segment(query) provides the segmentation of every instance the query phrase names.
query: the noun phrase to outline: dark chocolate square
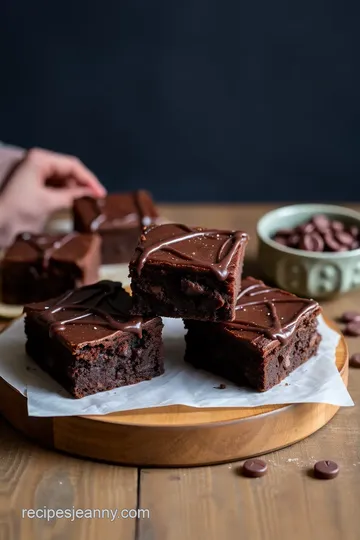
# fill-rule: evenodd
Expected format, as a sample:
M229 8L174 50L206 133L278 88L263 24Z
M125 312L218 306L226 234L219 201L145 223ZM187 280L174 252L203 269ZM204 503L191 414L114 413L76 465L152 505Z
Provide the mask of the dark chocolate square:
M105 281L93 285L77 289L50 301L25 306L25 329L27 337L26 349L29 355L46 371L76 398L126 385L133 384L150 379L163 373L162 320L158 317L143 318L131 316L131 297L122 287L121 283Z
M176 224L165 224L147 228L141 238L129 267L134 304L134 313L156 313L163 316L217 321L232 320L235 315L236 298L240 288L242 267L245 249L249 238L244 232L213 230Z
M101 241L99 236L95 235L72 233L65 235L38 235L23 233L17 237L13 244L6 251L1 264L2 270L2 301L7 304L21 305L32 302L41 301L61 294L76 287L93 283L97 281L100 262L100 249Z
M320 308L316 301L301 298L282 290L266 286L263 282L250 277L243 280L237 303L235 321L216 324L190 320L185 320L185 327L187 327L185 360L194 366L214 373L228 379L236 384L250 386L259 391L265 391L277 384L296 368L316 354L321 338L317 331L317 317L320 312Z
M74 229L84 233L96 232L102 236L102 264L128 263L133 254L143 227L156 223L158 219L158 212L149 193L143 190L107 195L104 199L95 199L88 197L80 198L74 202Z

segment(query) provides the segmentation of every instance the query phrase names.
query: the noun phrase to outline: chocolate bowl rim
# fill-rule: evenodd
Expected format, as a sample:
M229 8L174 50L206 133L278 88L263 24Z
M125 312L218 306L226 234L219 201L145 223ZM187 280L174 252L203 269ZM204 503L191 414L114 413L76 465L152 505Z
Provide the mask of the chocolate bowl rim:
M268 232L264 232L265 224L269 219L274 218L280 214L285 214L293 215L295 209L299 210L310 211L314 208L314 214L336 215L350 218L357 222L360 229L360 213L355 210L342 206L318 203L298 204L282 206L264 214L258 221L256 230L258 238L263 242L274 249L287 254L295 255L311 259L350 259L356 257L360 257L360 247L353 250L341 252L312 252L300 249L284 246L271 238Z

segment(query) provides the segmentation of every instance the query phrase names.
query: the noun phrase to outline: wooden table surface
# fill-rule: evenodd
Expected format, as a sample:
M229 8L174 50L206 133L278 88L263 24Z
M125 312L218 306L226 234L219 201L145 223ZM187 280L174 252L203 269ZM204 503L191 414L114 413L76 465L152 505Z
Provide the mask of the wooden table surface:
M343 408L328 425L309 438L291 447L267 455L268 474L260 479L246 479L239 475L240 463L189 469L135 469L92 462L54 453L41 448L26 439L0 418L0 540L96 540L100 538L108 540L216 540L220 539L273 540L285 539L300 540L358 540L360 536L360 412L357 404L354 408ZM272 207L268 205L163 205L163 214L174 221L228 228L242 228L252 235L248 251L248 270L255 273L256 240L255 226L258 219ZM22 518L22 509L37 509L45 507L53 509L149 509L150 518L88 519L54 519L50 520ZM322 459L336 460L341 468L338 478L330 481L315 480L307 473L315 461ZM326 316L335 318L348 309L360 309L360 291L323 304ZM360 370L351 369L349 389L356 404L360 398ZM360 339L352 338L348 340L350 352L360 351Z

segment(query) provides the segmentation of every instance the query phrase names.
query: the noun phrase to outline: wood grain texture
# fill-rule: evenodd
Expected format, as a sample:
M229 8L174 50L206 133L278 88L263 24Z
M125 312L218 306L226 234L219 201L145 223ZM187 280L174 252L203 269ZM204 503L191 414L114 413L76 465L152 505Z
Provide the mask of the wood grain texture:
M137 470L87 462L42 449L29 442L21 435L16 433L0 418L1 440L0 481L0 540L46 540L55 539L97 540L102 532L108 538L134 539L136 524L134 520L121 520L113 521L96 519L92 520L80 519L73 521L62 519L48 521L40 519L22 519L21 514L22 509L35 509L44 507L56 509L87 508L137 508Z
M265 406L254 408L221 408L197 409L181 406L173 406L114 413L102 416L39 418L28 416L25 398L0 378L0 411L9 422L35 440L53 448L73 455L126 465L145 466L190 466L220 463L257 455L278 449L298 441L320 429L332 418L339 408L325 403L311 403L280 406ZM337 366L346 385L348 380L348 355L345 339L341 337L336 353Z
M136 532L133 523L121 522L109 531L107 522L91 522L91 535L112 540L132 538L138 540L213 540L221 538L225 540L278 540L284 538L298 540L357 540L359 536L360 464L360 415L357 407L342 409L327 426L298 444L267 455L269 473L265 478L255 480L242 478L238 474L240 463L188 469L143 469L140 476L139 503L141 507L150 509L150 519L138 521ZM48 452L29 442L0 419L0 540L84 539L89 537L81 530L82 523L69 523L64 534L57 528L62 524L35 524L30 519L26 524L18 517L22 505L34 499L33 494L42 480L41 474L46 479L41 485L45 497L50 498L53 490L49 478L60 468L68 478L87 478L87 484L73 481L72 485L78 506L100 504L106 500L113 507L121 489L126 505L132 504L136 487L136 470L99 464ZM247 266L249 273L259 274L254 259L256 251L255 223L263 214L279 205L163 205L163 214L170 219L206 226L243 227L253 236L249 244ZM339 477L328 482L314 480L306 474L317 459L333 459L341 465ZM360 290L324 304L325 315L335 319L345 310L360 309ZM356 404L360 401L360 370L350 369L349 390ZM350 353L360 352L360 338L348 339ZM359 210L360 205L347 205ZM91 492L86 492L91 481Z

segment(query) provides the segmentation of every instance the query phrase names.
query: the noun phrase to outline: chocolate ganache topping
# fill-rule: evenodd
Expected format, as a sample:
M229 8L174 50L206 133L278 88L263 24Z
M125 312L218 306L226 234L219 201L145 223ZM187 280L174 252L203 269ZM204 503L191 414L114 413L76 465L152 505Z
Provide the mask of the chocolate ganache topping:
M97 231L103 223L112 223L118 227L123 227L131 225L138 225L145 227L153 223L158 217L151 198L147 192L143 190L138 190L131 193L118 194L110 195L103 199L90 199L93 206L93 210L96 217L91 222L90 227L93 232Z
M314 311L320 311L320 307L314 300L301 298L280 289L268 287L262 281L249 277L242 280L242 287L237 299L236 314L235 320L227 323L221 323L227 328L257 335L264 335L270 339L277 340L284 344L290 338L296 328L298 322L306 313Z
M56 332L65 330L67 325L101 326L108 330L130 332L142 338L142 318L130 316L131 299L129 294L123 289L121 283L104 280L95 284L76 289L67 293L59 298L46 303L33 304L25 307L25 312L31 310L41 312L41 316L50 323L49 331L50 335Z
M24 233L20 234L18 238L22 240L32 247L38 254L38 257L44 270L48 268L50 259L51 259L55 252L69 243L75 238L79 236L75 231L64 236L59 236L53 237L49 235L35 235L28 233Z
M181 224L166 224L146 229L141 239L142 243L136 248L136 254L133 262L139 275L148 259L175 264L180 264L184 261L190 262L194 266L199 266L210 270L215 273L219 280L225 280L229 273L229 268L234 256L239 248L244 249L248 241L248 237L246 233L239 231L226 231L206 229L196 227L192 228Z

